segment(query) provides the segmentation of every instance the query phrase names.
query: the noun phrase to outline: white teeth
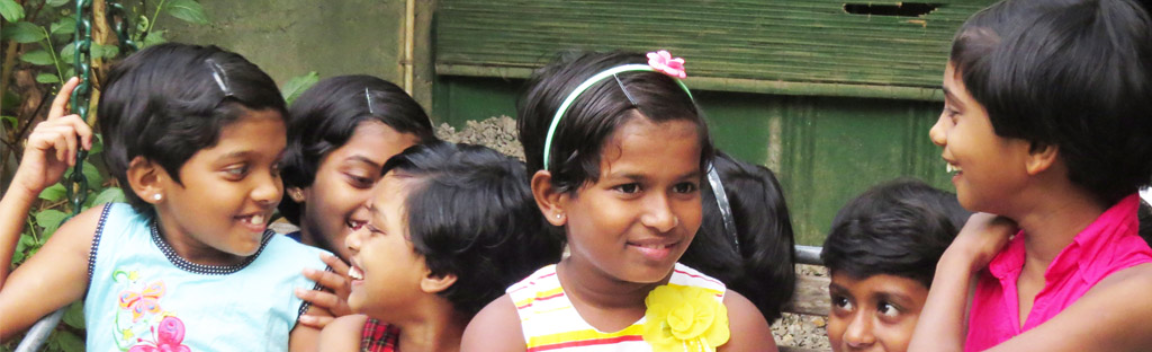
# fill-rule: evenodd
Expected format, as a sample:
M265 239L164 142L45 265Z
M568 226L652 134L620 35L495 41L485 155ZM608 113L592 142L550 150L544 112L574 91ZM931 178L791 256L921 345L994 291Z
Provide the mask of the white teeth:
M355 267L353 267L349 270L348 275L349 277L355 280L363 280L363 273L361 273L359 269Z
M946 171L949 173L953 173L962 171L960 167L952 165L953 164L946 164Z
M261 215L254 215L254 216L250 218L250 223L254 225L262 225L264 221L264 217Z

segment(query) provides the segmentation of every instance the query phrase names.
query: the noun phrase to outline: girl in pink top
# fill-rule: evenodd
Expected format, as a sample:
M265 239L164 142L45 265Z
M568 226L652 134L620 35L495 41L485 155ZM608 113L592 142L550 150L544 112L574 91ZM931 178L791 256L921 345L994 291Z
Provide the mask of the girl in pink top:
M931 140L942 148L962 205L969 210L992 213L975 215L940 260L930 293L910 346L909 351L1147 351L1152 342L1152 251L1137 233L1138 189L1152 183L1152 64L1152 21L1139 4L1131 0L1005 0L972 16L958 32L944 76L945 110L930 132Z

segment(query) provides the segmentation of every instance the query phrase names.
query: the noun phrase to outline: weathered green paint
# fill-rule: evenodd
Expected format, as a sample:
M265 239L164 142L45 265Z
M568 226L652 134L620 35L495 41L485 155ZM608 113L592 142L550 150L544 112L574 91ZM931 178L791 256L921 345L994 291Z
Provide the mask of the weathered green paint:
M302 0L199 0L212 22L209 26L189 25L163 14L160 19L169 30L167 37L173 41L201 44L214 44L239 53L258 65L280 83L311 71L316 71L323 77L348 74L370 74L400 84L403 79L401 65L405 7L405 0L350 0L328 1ZM155 6L158 1L149 1L149 6Z
M942 107L940 103L933 102L831 97L803 97L707 91L693 93L705 112L716 146L739 159L769 166L781 181L792 217L798 243L820 246L836 212L849 200L875 184L901 177L917 177L945 190L952 190L940 158L940 150L928 140L927 132L938 116ZM522 81L493 78L459 77L441 77L438 82L435 113L439 121L447 122L459 128L468 120L477 120L500 115L515 116L514 103Z
M928 100L939 100L939 68L946 62L950 39L963 20L992 0L934 0L935 10L917 17L862 15L845 12L845 3L898 5L903 2L824 0L481 0L440 0L435 39L437 74L462 75L488 70L490 76L523 75L521 70L536 67L558 52L575 49L648 51L663 48L688 59L689 77L701 77L698 87L712 90L753 92L790 95L849 96Z

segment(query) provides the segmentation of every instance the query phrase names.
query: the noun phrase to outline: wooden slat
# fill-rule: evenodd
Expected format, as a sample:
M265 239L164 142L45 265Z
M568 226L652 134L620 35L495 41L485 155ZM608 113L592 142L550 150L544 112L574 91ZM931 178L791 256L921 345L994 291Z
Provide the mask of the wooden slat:
M848 14L843 0L680 0L439 0L435 45L437 74L458 74L461 67L534 68L548 61L555 53L567 50L618 50L645 51L663 48L687 59L689 76L711 79L709 89L745 91L808 89L802 94L859 96L927 100L937 100L942 72L954 31L970 15L993 0L931 0L940 7L921 17L876 16ZM859 86L897 88L898 94L872 92ZM822 88L813 90L810 85L782 85L778 82L817 84ZM895 2L848 1L846 3L899 4ZM776 85L749 82L777 82Z
M784 352L827 352L831 350L826 350L810 349L797 347L787 346L778 346L779 351Z
M807 315L827 316L830 311L830 307L828 286L830 282L830 278L804 275L799 275L797 279L796 289L792 301L782 310L786 312Z

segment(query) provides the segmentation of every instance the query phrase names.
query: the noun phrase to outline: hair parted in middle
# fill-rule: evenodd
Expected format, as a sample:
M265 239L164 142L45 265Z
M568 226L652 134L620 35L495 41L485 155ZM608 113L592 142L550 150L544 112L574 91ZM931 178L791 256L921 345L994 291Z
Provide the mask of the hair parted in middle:
M579 95L568 109L556 128L549 155L544 155L544 147L550 125L561 104L579 84L602 71L625 64L648 64L648 59L644 54L613 52L609 53L563 53L555 60L534 74L517 104L519 138L524 148L529 177L543 168L543 158L548 157L553 186L560 192L573 192L588 182L595 182L599 179L602 149L616 130L637 116L656 122L683 120L692 121L697 127L701 149L701 171L713 156L713 147L704 118L687 92L674 78L662 73L645 71L623 72L617 75L618 79L606 79L592 86Z

